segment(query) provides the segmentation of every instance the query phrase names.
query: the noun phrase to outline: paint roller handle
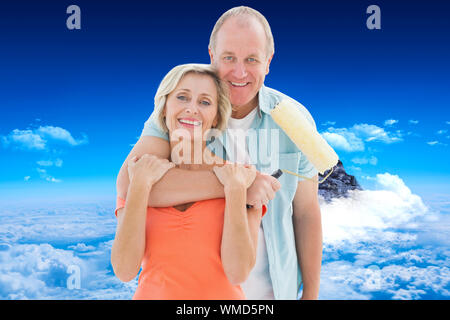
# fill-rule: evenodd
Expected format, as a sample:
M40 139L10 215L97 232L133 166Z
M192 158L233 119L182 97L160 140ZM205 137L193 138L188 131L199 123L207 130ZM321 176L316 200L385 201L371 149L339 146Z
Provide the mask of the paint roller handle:
M271 176L277 179L283 174L282 170L280 169L279 169L275 171ZM248 209L252 208L253 206L247 204L246 207Z

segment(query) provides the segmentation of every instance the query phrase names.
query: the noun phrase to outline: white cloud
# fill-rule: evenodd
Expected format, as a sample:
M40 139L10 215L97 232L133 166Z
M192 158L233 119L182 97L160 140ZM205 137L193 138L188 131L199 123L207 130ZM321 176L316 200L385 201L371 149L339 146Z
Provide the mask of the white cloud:
M417 120L409 120L408 123L410 124L414 124L414 125L419 123L419 121Z
M440 145L447 146L447 144L439 142L440 141L431 141L426 143L431 146Z
M339 149L350 152L359 151L364 151L364 145L363 141L359 138L352 132L350 132L346 129L339 129L329 128L327 132L322 133L323 138L334 148Z
M379 262L375 260L378 257L373 257L361 265L358 256L354 262L342 261L334 261L323 265L321 273L320 299L371 299L374 294L383 294L382 298L386 299L403 300L410 300L421 299L424 295L432 293L441 296L449 296L450 292L448 290L449 268L444 266L439 267L435 266L418 267L416 266L406 266L394 264L378 267ZM441 265L446 262L440 261ZM377 249L382 250L382 248L372 248Z
M59 159L53 160L41 160L36 162L39 166L48 167L54 166L53 165L57 167L61 167L63 163L63 160Z
M72 204L54 202L56 204L43 206L35 203L29 205L17 204L5 208L1 211L0 238L0 299L131 299L137 285L137 278L128 283L123 283L114 276L110 261L110 253L116 225L113 200L107 202L87 203L80 202ZM80 289L68 290L67 281L70 275L67 271L70 265L79 266L81 278Z
M60 158L57 159L54 161L54 165L57 167L62 167L63 162L62 159L58 159Z
M24 181L29 181L31 177L29 176L25 176L24 179Z
M448 264L450 253L447 236L449 219L428 208L419 196L412 193L399 176L387 173L364 178L375 181L377 190L350 191L348 198L336 198L327 204L321 199L324 246L319 299L420 299L432 297L450 297L448 286L450 275ZM448 207L448 194L441 204Z
M43 126L45 127L40 126L39 128L35 130L38 134L44 138L45 138L58 141L62 141L67 143L73 146L81 145L87 143L88 141L87 136L83 134L83 138L78 140L74 139L70 133L70 132L65 129L59 127L47 126Z
M53 182L57 183L62 181L59 179L54 178L53 176L49 175L45 169L38 168L36 169L39 174L40 177L45 180L49 182Z
M378 141L383 142L389 144L402 141L401 131L397 129L396 133L388 132L381 128L375 125L363 124L356 124L350 129L356 134L361 137L366 139L367 142L372 141Z
M320 134L322 135L332 147L349 152L364 151L365 147L364 142L369 142L376 141L389 144L403 141L402 135L403 135L401 130L397 130L394 132L388 132L384 129L374 125L364 124L356 124L349 128L335 128L331 127Z
M347 173L356 171L360 172L363 170L359 167L351 166L348 166L347 169L348 169Z
M46 141L39 135L35 133L31 130L23 130L15 129L7 136L2 136L1 138L2 144L6 147L12 145L18 149L27 150L44 150L46 146Z
M443 129L436 132L436 133L440 135L443 134L447 133L449 131L445 129Z
M74 139L70 133L70 132L63 128L50 126L40 126L39 128L31 130L29 129L23 130L15 129L6 136L0 136L0 140L5 148L11 146L20 150L34 150L43 151L48 149L48 145L52 143L59 142L73 146L76 146L88 143L87 135L83 134L81 139Z
M359 241L376 235L376 230L383 230L400 226L410 222L415 218L425 215L428 211L426 207L419 196L412 194L410 190L398 176L387 173L376 175L376 185L380 190L360 190L349 191L349 198L336 198L330 203L322 203L323 227L324 241L331 243L347 240L355 240Z
M327 126L331 125L332 126L336 124L336 122L334 121L328 121L324 123L322 123L323 126Z
M79 256L71 250L58 249L48 244L20 244L12 247L8 250L0 252L0 258L2 262L0 266L0 299L130 299L136 287L136 280L126 284L121 282L108 270L108 259L110 247L100 244L96 249L99 254L93 257L85 258ZM80 271L80 288L70 289L66 286L70 275L68 271L70 266L77 266Z
M384 123L385 126L391 126L399 122L398 120L390 119L388 121L387 119Z
M378 160L375 156L371 156L368 160L368 158L353 158L351 161L356 164L368 164L368 163L372 165L376 165L378 161Z
M53 162L49 160L42 160L35 162L40 166L46 166L46 167L54 165L53 164Z
M83 252L92 251L96 249L94 246L90 246L83 243L77 243L77 245L69 246L68 248L73 250L76 251Z

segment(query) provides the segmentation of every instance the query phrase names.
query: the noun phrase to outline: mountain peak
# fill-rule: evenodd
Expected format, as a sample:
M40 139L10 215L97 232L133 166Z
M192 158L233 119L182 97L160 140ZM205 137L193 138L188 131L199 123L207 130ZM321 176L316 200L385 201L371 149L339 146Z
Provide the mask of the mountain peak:
M340 159L338 162L334 168L332 173L323 183L319 184L319 194L328 202L332 200L332 198L346 197L349 190L363 190L359 184L354 176L347 174ZM326 171L323 175L319 174L319 182L330 172Z

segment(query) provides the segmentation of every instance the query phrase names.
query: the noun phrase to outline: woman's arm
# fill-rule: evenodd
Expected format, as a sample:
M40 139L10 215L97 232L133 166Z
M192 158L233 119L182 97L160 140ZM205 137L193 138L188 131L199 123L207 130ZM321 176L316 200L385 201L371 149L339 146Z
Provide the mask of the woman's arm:
M111 262L116 276L122 281L127 282L133 279L139 272L143 255L145 251L145 237L146 225L147 203L148 196L153 186L174 164L165 159L160 159L155 156L149 155L144 155L137 162L134 156L128 163L128 170L131 182L128 189L125 207L117 212L118 223L116 233L111 252Z
M147 207L147 194L151 191L151 187L143 183L133 181L129 185L125 207L117 211L117 224L116 233L111 252L111 261L115 274L121 281L128 282L135 278L140 269L142 259L145 249L145 234Z
M261 209L256 208L248 210L246 209L247 197L247 189L253 182L256 176L256 170L254 166L247 166L235 164L225 164L224 166L218 167L214 167L214 172L219 180L224 185L225 199L226 203L225 207L223 231L221 249L221 257L224 270L227 277L231 283L236 284L242 283L246 280L256 261L256 252L259 226L261 219Z
M225 207L224 224L221 251L221 258L225 273L232 284L239 284L245 281L255 264L259 227L261 220L261 209L246 209L246 188L239 186L225 188L226 205Z

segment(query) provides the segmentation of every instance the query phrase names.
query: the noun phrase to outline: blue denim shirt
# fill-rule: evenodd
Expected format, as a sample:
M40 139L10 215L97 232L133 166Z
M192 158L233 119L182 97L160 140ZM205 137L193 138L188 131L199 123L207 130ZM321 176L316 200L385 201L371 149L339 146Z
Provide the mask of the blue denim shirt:
M300 269L297 257L292 216L293 212L292 202L299 182L304 179L285 173L279 179L282 186L273 200L269 202L267 214L263 217L262 221L268 256L270 277L272 282L275 299L297 299L298 292L302 281ZM246 138L250 156L253 163L260 172L271 173L279 168L291 171L307 177L314 177L318 172L299 149L271 118L270 111L283 99L287 98L295 103L314 127L316 127L314 120L306 108L291 98L275 90L263 85L259 92L259 107L258 114L249 130ZM227 151L232 152L227 143L227 136L226 132L207 146L220 157L223 149L223 159L227 158ZM152 116L145 123L142 135L146 136L150 135L168 139L167 134L161 131Z

